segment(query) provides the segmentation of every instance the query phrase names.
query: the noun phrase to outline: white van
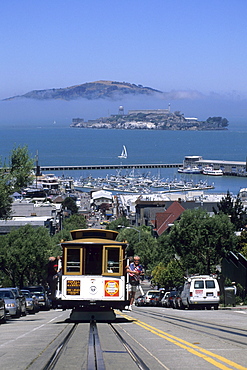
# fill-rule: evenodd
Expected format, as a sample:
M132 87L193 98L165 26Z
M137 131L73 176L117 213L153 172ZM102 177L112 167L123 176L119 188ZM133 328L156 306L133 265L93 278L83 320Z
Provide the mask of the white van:
M214 277L207 275L197 275L199 276L194 276L187 278L181 293L181 299L183 307L191 308L194 307L211 309L212 307L216 310L218 309L220 298L220 291L218 281Z

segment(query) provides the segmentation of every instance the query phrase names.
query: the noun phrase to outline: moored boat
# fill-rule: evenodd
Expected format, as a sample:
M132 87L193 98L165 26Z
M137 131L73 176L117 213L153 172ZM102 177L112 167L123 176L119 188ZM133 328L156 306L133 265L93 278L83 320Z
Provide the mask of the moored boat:
M203 171L198 167L196 166L192 167L180 168L178 170L179 173L190 174L199 174Z
M203 168L203 174L206 175L217 176L221 176L223 175L223 171L220 169L214 169L214 168L210 166L207 166Z

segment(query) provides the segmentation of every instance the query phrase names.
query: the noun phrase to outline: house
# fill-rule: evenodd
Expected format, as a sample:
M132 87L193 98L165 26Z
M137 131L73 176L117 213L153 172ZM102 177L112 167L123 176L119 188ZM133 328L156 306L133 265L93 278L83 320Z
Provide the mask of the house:
M153 230L156 234L158 236L162 235L176 220L180 218L181 214L186 210L182 206L178 201L174 201L165 212L157 212L155 216L155 220L152 221L153 226L154 228Z
M99 210L103 204L108 206L108 207L112 205L113 200L112 193L104 190L100 190L98 191L92 192L91 199L91 205L97 210Z

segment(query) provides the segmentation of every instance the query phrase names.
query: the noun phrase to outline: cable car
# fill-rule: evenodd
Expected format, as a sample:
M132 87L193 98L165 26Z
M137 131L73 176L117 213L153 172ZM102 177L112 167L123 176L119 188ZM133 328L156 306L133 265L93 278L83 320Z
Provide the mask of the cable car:
M126 279L126 251L127 243L116 241L118 232L110 230L100 229L80 229L71 231L72 240L60 243L63 251L62 264L62 273L59 279L58 288L55 301L55 305L64 309L72 309L71 320L79 320L96 318L101 319L105 317L111 319L116 318L113 309L124 309L129 304L128 295L128 287Z

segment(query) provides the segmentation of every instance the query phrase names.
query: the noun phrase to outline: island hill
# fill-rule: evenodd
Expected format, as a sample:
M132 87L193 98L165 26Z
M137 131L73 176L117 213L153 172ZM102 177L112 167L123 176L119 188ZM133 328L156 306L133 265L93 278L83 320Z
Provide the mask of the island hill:
M170 109L144 110L131 110L125 115L121 106L120 105L118 114L107 117L103 117L85 122L83 118L74 118L70 127L76 128L121 129L137 129L160 130L227 130L228 122L227 118L217 117L210 117L205 121L200 121L196 118L187 118L178 111L170 112Z

